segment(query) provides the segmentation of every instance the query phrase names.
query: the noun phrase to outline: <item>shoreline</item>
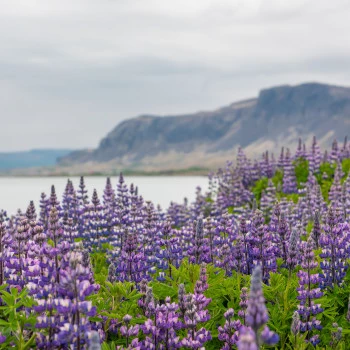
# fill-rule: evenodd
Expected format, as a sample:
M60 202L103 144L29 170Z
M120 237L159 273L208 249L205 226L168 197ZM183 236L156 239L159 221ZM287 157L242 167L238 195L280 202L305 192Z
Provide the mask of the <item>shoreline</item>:
M123 169L119 171L103 172L98 171L92 172L83 172L79 173L71 172L57 172L45 170L41 169L42 172L38 171L22 169L12 170L8 172L4 172L0 173L0 178L13 177L56 177L78 177L83 176L100 177L117 176L121 173L125 176L141 176L139 177L146 176L197 176L208 176L211 170L204 168L187 168L185 169L173 169L154 171L139 171L127 169Z

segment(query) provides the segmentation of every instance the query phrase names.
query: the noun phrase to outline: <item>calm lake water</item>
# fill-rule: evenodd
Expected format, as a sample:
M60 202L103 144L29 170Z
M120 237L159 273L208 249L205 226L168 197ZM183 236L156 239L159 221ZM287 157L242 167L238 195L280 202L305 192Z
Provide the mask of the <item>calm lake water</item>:
M144 177L140 176L134 177L124 177L128 186L132 183L136 186L138 186L139 192L145 200L150 200L156 204L160 204L163 209L167 208L171 201L176 202L182 202L185 196L191 201L195 198L195 190L197 186L201 187L204 192L208 187L208 178L199 176L170 176ZM56 192L60 200L68 179L67 177L0 177L0 209L5 209L10 214L14 214L18 208L25 210L28 205L30 200L34 200L37 207L37 212L41 193L44 192L49 195L52 183L56 188ZM90 197L95 187L101 199L106 180L106 177L90 177L86 176L84 181L89 191L88 193ZM79 177L69 177L77 190L79 182ZM118 181L118 177L111 177L113 188L115 188Z

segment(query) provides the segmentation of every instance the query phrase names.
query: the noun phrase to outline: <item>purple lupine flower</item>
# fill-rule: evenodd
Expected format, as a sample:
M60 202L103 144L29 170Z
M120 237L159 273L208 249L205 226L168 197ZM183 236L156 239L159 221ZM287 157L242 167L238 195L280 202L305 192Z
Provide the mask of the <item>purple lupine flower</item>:
M101 347L99 333L96 331L92 331L90 336L89 337L89 343L88 350L101 350Z
M188 250L189 261L192 263L198 264L202 262L209 262L210 258L208 248L205 242L204 236L203 219L199 218L197 222L195 222L195 227L193 239L193 243L192 247Z
M245 328L241 330L238 342L237 341L237 346L238 350L258 350L259 348L258 344L257 343L256 334L250 329L246 327Z
M259 264L254 269L251 279L251 283L246 319L247 325L251 327L253 331L257 334L260 328L267 323L268 319L267 309L266 307L262 289L262 270Z
M279 158L277 164L278 168L283 169L284 165L284 158L285 160L284 153L284 147L282 147L281 150Z
M340 157L338 143L336 139L333 140L332 146L331 153L329 158L331 163L335 163L339 161L339 155Z
M263 176L269 178L273 177L275 171L273 161L270 161L269 152L267 151L263 153L262 161L260 162L261 176ZM270 158L273 160L273 157Z
M323 294L318 286L320 282L319 274L314 272L318 265L314 258L313 245L313 241L311 237L309 237L307 242L302 242L301 248L302 252L301 258L302 258L301 264L302 270L298 271L297 275L299 279L299 287L297 288L298 294L298 299L300 300L300 304L298 307L298 312L301 317L300 332L304 332L308 331L308 339L311 343L311 331L315 329L317 330L322 328L320 321L316 319L316 316L324 311L319 304L315 304L314 299L320 298ZM313 342L317 342L318 337L313 338Z
M205 263L202 263L200 269L200 273L199 280L197 280L195 286L195 291L194 289L195 294L202 294L207 290L209 286L207 282L207 274L206 267Z
M123 318L124 325L120 327L120 332L123 337L125 337L126 341L126 346L128 347L130 343L130 339L138 335L139 331L140 330L139 325L133 325L135 326L130 325L130 321L132 320L132 316L131 316L127 314Z
M147 259L143 252L138 249L139 245L136 238L135 234L129 232L126 239L125 243L122 248L121 254L117 264L116 263L117 269L117 279L121 281L127 281L139 283L143 279L149 280L150 278L148 271Z
M302 140L300 137L298 140L298 144L294 159L304 158L305 156L305 149L303 147Z
M218 335L218 339L223 342L224 342L224 346L220 349L225 350L230 350L236 344L237 344L239 337L239 330L241 329L242 325L240 321L238 320L234 320L234 310L232 309L228 309L224 314L225 322L224 327L220 326L218 329L219 334Z
M320 274L321 280L321 288L332 287L337 284L340 285L342 282L348 267L346 260L348 256L347 250L348 242L348 226L340 221L332 207L330 205L326 218L326 222L323 226L324 232L320 238L320 245L322 249L320 256L323 260L321 263L322 273Z
M117 282L116 281L117 279L116 274L116 270L117 270L116 266L113 262L109 265L108 270L107 280L111 283Z
M350 216L350 171L346 179L343 183L342 194L342 200L344 211L344 216L345 218L349 218Z
M63 196L62 202L62 206L63 212L67 214L67 216L71 219L76 223L79 214L78 213L78 205L79 205L77 197L72 181L68 179L66 187Z
M176 336L176 331L178 324L178 316L176 312L179 306L175 303L171 303L170 297L166 297L165 304L161 305L157 304L156 308L155 306L153 317L148 319L141 327L144 334L147 335L143 343L146 349L151 349L163 348L166 349L175 349L181 347L180 337Z
M294 336L296 336L300 331L300 315L296 310L293 314L291 327L291 331Z
M334 203L340 204L341 202L342 194L342 190L341 179L343 175L342 169L342 165L338 162L335 171L333 182L331 188L329 192L329 200Z
M279 239L278 243L280 251L280 255L285 263L287 260L287 243L290 235L289 228L285 216L282 214L278 224L277 232Z
M36 221L36 212L35 208L34 201L30 201L30 203L28 207L26 212L26 216L29 221L29 222L34 221Z
M3 241L5 236L7 232L7 228L6 223L5 221L1 222L0 223L0 285L3 285L4 281L4 267L5 269L4 262L4 258L5 254L4 250L4 245Z
M251 267L252 263L251 259L250 244L248 237L249 230L245 219L241 219L239 227L239 231L241 238L239 238L242 243L243 247L244 260L245 264L242 264L242 272L247 274L249 275L251 271Z
M243 252L242 247L238 245L234 246L234 242L236 237L234 223L233 219L231 218L229 214L223 214L221 218L217 223L216 232L216 236L214 239L214 265L223 269L224 269L227 276L231 275L234 268L241 264L242 257L241 256Z
M213 262L214 260L214 245L215 231L212 218L210 217L209 217L205 220L204 227L204 235L207 239L208 241L210 258L210 262Z
M153 316L155 312L156 306L155 300L154 298L153 291L152 287L150 287L146 286L146 290L144 302L144 311L146 316L149 317Z
M279 337L276 333L272 331L266 326L265 326L261 332L260 335L262 342L267 345L274 345L279 342Z
M256 336L257 344L264 343L269 345L273 345L277 343L279 339L278 335L271 331L269 329L266 325L268 320L268 316L267 309L265 304L265 300L262 289L262 270L259 264L254 269L252 274L251 281L250 291L248 303L246 318L247 325L250 326L253 332ZM261 333L260 331L263 326L265 326ZM242 336L244 336L244 332L240 337L240 341Z
M291 233L288 247L287 258L287 265L290 273L291 275L291 273L298 263L300 259L299 254L299 235L298 231L295 227Z
M180 285L178 299L179 311L180 317L183 317L182 327L187 329L187 335L182 341L182 345L189 348L194 349L198 349L202 347L206 341L211 340L211 335L209 331L202 327L203 328L198 329L199 323L205 322L209 320L210 316L209 311L205 309L209 303L210 303L211 299L207 298L202 294L190 294L184 295L184 287ZM203 284L203 280L201 283Z
M159 251L155 255L157 259L157 265L158 269L165 270L161 272L157 278L160 282L165 280L165 272L166 270L169 277L172 278L172 266L179 267L182 259L181 239L176 235L174 235L174 231L171 226L171 222L167 220L161 224L161 228L160 231L158 226L159 220L155 226L155 230L157 231L155 240L158 247L155 246L153 247Z
M182 318L184 317L186 310L186 293L185 289L184 284L180 284L178 288L178 299L179 313Z
M248 288L244 287L243 287L241 291L240 298L240 304L239 302L240 309L238 312L238 316L242 318L243 324L244 325L246 325L246 316L248 305Z
M79 347L83 344L88 343L91 326L87 317L96 315L96 307L93 307L91 301L86 301L85 298L94 292L98 290L99 286L90 283L89 279L90 273L89 268L83 266L83 256L81 252L69 252L67 258L67 266L60 271L60 282L59 292L65 299L58 299L57 310L62 314L67 314L65 321L61 327L57 336L59 341L62 345L67 344L74 344Z
M335 330L331 332L331 335L332 339L330 343L330 345L332 348L336 348L336 347L342 338L342 334L343 330L341 326L340 328L339 326L335 321L332 325L332 326Z
M294 167L291 161L290 156L290 152L288 148L286 154L284 161L283 172L283 192L288 194L297 192L297 187L295 175L294 171Z
M266 189L263 193L261 197L260 204L260 209L263 211L264 215L269 216L272 210L274 204L276 200L276 189L271 179L268 180L268 185Z
M319 171L319 169L321 161L321 155L320 148L318 144L315 136L314 135L312 143L311 150L307 156L307 157L309 164L309 172L311 173L315 173Z
M316 210L314 217L314 223L311 235L311 236L313 239L317 250L319 247L319 241L321 234L320 215L321 214L317 211Z
M266 225L264 225L264 218L260 210L256 210L253 217L251 227L251 234L249 238L250 244L250 250L251 254L252 264L251 269L255 265L261 265L264 281L268 281L269 271L276 271L276 262L275 247L271 243L272 239L272 235L267 229Z
M78 199L81 206L88 204L88 198L87 191L85 183L84 178L83 176L80 177L79 188L77 198Z

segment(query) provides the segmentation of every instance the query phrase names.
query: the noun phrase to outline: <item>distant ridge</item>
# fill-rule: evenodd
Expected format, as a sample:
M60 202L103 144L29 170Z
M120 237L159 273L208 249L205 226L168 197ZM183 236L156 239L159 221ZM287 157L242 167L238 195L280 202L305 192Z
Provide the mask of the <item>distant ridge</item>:
M236 149L241 145L249 155L258 155L267 150L272 150L282 145L294 147L299 137L309 143L314 134L324 146L330 144L334 137L341 138L350 133L350 88L317 83L307 83L295 86L285 85L261 90L258 97L237 102L213 111L173 116L144 115L123 121L104 137L96 149L76 151L60 158L58 163L62 166L73 166L85 164L86 166L106 168L111 167L136 168L150 170L184 168L194 166L210 168L222 164L224 160L234 158Z
M56 164L59 157L65 156L72 152L72 150L66 149L34 149L29 151L7 152L0 152L0 170L18 169L31 167L35 167L52 166Z

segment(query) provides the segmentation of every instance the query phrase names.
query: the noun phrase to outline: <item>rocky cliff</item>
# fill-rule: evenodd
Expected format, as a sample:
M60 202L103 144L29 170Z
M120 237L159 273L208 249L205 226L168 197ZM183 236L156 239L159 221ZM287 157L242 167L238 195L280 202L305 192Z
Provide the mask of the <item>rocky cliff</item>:
M350 133L350 88L314 83L307 83L296 86L285 85L262 90L258 97L232 104L214 111L174 116L163 116L145 115L124 121L115 127L107 136L102 139L97 149L89 151L76 151L60 159L60 165L89 164L107 164L124 168L157 169L182 168L197 166L210 168L221 164L226 159L235 157L234 152L240 145L249 154L257 155L266 150L272 150L282 145L294 146L298 138L302 137L308 143L314 134L323 145L329 144L335 136L339 139Z

